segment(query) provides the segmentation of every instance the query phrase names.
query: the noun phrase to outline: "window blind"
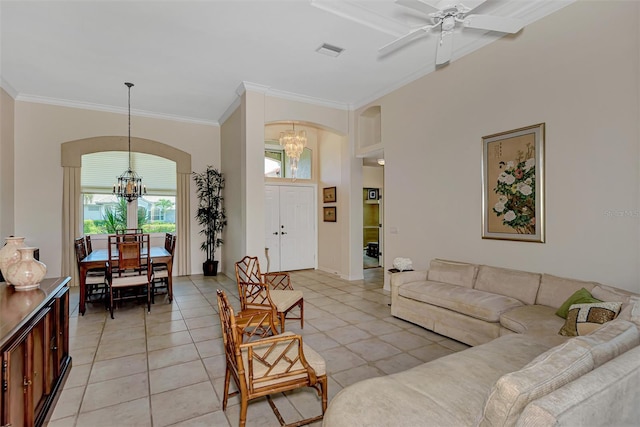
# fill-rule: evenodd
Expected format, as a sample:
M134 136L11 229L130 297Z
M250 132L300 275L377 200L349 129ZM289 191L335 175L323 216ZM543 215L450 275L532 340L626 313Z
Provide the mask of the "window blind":
M81 181L81 188L83 193L112 193L114 184L118 182L116 178L128 169L129 153L120 151L88 153L82 156ZM143 178L143 183L147 188L147 195L176 195L176 162L150 154L131 152L131 168Z

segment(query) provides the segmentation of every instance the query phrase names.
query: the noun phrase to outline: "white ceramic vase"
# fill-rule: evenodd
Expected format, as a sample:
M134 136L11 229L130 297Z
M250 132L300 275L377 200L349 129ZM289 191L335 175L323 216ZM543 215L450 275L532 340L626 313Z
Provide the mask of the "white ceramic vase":
M6 245L0 248L0 270L5 279L6 283L11 283L7 277L8 268L13 264L17 263L20 259L20 254L18 249L26 246L24 243L24 237L6 237Z
M20 259L17 263L13 264L8 268L7 275L7 279L14 287L16 291L23 291L37 289L41 281L44 277L46 273L46 265L34 258L34 251L37 249L33 247L25 247L17 249L20 253Z

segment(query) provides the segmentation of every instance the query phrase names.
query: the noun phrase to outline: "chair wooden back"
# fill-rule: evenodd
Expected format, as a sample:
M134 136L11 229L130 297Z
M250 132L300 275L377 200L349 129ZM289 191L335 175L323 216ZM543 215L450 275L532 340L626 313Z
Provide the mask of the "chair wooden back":
M274 305L269 296L268 287L263 283L258 258L246 256L240 261L235 263L236 278L241 306L241 310L254 309L272 309Z
M164 247L169 253L171 250L171 246L173 238L173 234L168 232L166 233L165 234L164 243Z
M122 240L125 241L139 241L140 237L139 236L143 234L143 230L140 228L128 228L124 229L116 230L116 235L122 236Z
M240 391L242 395L246 395L246 382L244 379L244 368L240 351L241 337L238 330L233 310L224 291L218 289L217 294L220 322L222 330L223 343L228 371L233 375L235 382L241 389Z
M81 238L76 238L74 241L74 247L77 261L78 265L86 256L87 255L85 245L85 241L84 237L79 237Z
M86 251L87 255L92 253L92 246L91 237L90 235L86 235L85 238L86 247Z
M142 273L141 250L141 244L138 242L123 241L118 243L118 272L120 276L125 270L135 270L140 274Z
M120 235L131 234L143 234L143 230L140 228L126 228L124 229L120 229L116 230L116 234Z

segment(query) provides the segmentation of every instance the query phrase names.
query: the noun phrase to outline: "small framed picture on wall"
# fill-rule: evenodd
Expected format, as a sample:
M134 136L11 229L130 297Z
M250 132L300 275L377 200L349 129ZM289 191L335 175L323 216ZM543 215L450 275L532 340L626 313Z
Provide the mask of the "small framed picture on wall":
M378 200L379 198L379 190L376 188L369 188L367 192L367 199L370 200Z
M336 222L337 220L336 207L324 207L323 210L323 218L324 222Z
M323 202L326 203L332 203L337 201L336 192L336 187L328 187L323 189Z

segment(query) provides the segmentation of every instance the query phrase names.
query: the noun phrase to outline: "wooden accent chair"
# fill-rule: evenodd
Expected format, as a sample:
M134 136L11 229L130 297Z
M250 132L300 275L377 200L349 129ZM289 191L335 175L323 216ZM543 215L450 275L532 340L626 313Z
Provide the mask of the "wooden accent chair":
M304 344L301 336L287 333L257 340L252 342L242 343L242 330L238 325L238 321L223 290L217 290L217 298L225 352L226 364L223 403L223 410L226 410L229 396L240 394L240 411L239 426L244 427L246 422L248 402L253 399L265 396L282 426L287 425L269 395L305 387L313 387L321 400L322 415L292 423L287 426L301 426L322 420L327 406L327 386L326 365L324 359L312 349ZM229 394L230 381L232 377L238 391Z
M130 288L141 287L146 291L147 307L148 312L150 312L151 291L151 285L153 278L152 259L147 255L146 262L142 263L141 252L141 243L136 241L117 242L118 254L118 264L113 272L107 261L107 282L109 286L109 305L111 318L113 319L114 302L130 298L136 298L140 295L127 296L124 292L124 288Z
M257 309L262 310L272 308L276 310L277 318L276 323L279 323L281 332L285 332L285 319L300 320L301 328L304 324L304 303L302 291L294 290L291 285L289 273L284 272L261 274L258 258L246 256L235 264L236 277L241 305L241 310ZM289 317L287 316L295 307L299 308L300 317Z
M166 288L168 299L171 304L173 296L172 287L169 280L168 267L166 263L154 263L154 280L152 284L152 303L154 303L155 295L159 294L158 289ZM165 233L164 249L171 254L172 263L174 255L176 243L176 235L171 233Z
M104 299L107 287L106 278L106 271L103 267L99 269L91 269L87 272L85 284L86 285L85 302L96 302ZM80 274L80 263L87 255L84 237L74 239L74 248L77 262L78 272Z

